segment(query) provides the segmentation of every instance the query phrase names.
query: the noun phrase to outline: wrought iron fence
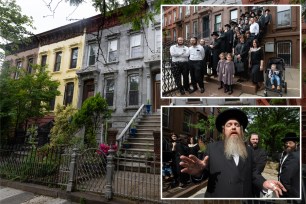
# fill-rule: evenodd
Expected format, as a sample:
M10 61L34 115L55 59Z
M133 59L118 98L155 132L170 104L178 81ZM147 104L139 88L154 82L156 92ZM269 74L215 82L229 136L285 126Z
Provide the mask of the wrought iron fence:
M5 178L18 180L36 183L42 184L50 186L51 185L58 186L64 182L58 182L64 180L65 180L60 173L60 168L62 164L62 155L64 147L41 148L37 148L34 146L14 145L16 146L0 146L0 166L1 178Z
M91 149L87 149L80 153L77 157L77 162L76 185L76 189L81 191L96 192L100 193L103 192L103 189L106 184L106 156L102 151L95 148L89 148Z

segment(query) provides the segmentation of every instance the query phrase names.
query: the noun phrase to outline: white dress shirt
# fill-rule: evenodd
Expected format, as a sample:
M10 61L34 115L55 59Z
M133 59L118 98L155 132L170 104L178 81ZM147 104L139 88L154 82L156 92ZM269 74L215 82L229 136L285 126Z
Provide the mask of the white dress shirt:
M177 43L176 45L172 45L170 48L170 53L172 58L172 62L184 62L188 61L189 53L189 49L188 47L183 45L179 46Z
M259 32L259 27L258 23L254 22L254 23L250 25L250 32L252 35L254 32L256 36Z
M189 47L189 51L190 55L189 59L193 61L203 60L205 56L205 52L203 47L200 45L195 45L197 46L193 46Z

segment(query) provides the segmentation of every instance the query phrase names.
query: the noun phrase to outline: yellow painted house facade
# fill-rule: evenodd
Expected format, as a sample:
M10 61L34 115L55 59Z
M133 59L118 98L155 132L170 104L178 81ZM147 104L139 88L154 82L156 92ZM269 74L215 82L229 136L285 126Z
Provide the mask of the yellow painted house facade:
M68 32L75 31L75 28L70 28L65 32L60 31L64 28L59 28L46 33L40 34L41 38L41 45L39 46L37 63L41 65L46 66L46 70L49 71L52 80L60 82L58 89L62 95L57 96L51 103L51 110L56 108L57 105L66 105L71 104L75 108L77 108L78 92L78 78L76 72L78 70L81 68L84 50L84 45L85 35L81 26L78 29L79 31L77 36L71 37ZM64 29L68 27L65 25ZM66 33L69 36L65 36Z

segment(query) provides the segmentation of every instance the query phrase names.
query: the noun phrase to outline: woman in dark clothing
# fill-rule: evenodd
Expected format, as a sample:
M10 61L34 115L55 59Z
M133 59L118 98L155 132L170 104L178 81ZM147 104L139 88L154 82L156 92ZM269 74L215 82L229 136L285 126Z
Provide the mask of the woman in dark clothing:
M259 48L259 43L257 39L254 39L253 42L253 46L250 50L250 57L249 66L251 69L251 74L252 82L257 85L257 90L263 90L264 88L263 81L264 83L264 78L263 71L264 73L263 60L263 55L264 55L263 51L260 46Z

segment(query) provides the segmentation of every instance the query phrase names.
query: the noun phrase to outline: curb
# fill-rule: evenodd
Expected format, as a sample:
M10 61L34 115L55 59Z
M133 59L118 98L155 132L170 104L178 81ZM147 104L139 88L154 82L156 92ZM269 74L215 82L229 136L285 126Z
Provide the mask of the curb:
M77 203L80 203L80 201L85 201L85 203L96 204L110 204L117 203L128 204L135 203L135 200L134 202L123 198L114 197L112 200L108 201L108 200L104 198L102 194L100 195L94 193L86 192L66 192L66 191L55 188L50 188L48 187L35 184L28 183L24 183L2 179L0 181L0 186L8 187L25 191L40 195L48 196L50 197L66 199L66 200Z

